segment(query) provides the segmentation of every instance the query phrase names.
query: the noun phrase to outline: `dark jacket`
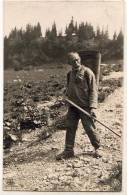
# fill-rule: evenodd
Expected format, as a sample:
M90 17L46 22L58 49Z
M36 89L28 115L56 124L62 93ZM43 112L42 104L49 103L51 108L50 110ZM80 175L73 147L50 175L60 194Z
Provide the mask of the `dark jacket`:
M67 76L67 90L66 94L68 98L81 107L96 108L97 108L97 100L98 98L97 93L97 89L95 76L91 69L88 68L82 65L80 70L77 72L73 70L68 73Z

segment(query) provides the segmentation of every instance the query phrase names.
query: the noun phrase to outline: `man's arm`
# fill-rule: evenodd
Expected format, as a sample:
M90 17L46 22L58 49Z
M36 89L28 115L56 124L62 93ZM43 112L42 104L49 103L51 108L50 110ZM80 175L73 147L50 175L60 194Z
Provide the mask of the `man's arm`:
M95 77L94 73L90 70L88 70L88 75L89 81L88 79L89 83L89 89L90 93L89 96L90 94L89 99L89 105L91 109L96 109L97 108L98 98L97 86Z
M68 88L70 77L70 73L72 72L68 72L67 75L67 82L65 92L64 91L65 96L67 96Z

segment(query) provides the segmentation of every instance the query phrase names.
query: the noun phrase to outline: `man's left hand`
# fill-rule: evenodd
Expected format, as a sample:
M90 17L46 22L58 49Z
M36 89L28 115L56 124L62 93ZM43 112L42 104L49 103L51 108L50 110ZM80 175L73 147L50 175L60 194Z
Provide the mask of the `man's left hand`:
M96 109L95 108L91 108L90 113L91 116L96 118Z

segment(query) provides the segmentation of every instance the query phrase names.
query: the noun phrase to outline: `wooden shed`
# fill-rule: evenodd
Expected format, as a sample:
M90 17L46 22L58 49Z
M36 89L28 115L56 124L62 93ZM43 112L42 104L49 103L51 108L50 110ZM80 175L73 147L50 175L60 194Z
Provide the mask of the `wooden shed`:
M88 67L94 72L97 84L97 86L99 86L100 70L101 59L101 55L99 51L93 50L85 50L83 51L84 50L78 52L81 58L81 63L84 65Z

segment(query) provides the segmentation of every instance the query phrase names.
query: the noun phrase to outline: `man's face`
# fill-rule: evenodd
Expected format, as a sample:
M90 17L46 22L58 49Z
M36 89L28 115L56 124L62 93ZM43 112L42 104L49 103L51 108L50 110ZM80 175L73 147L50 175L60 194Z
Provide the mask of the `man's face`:
M80 60L70 58L68 61L68 64L71 65L74 70L78 70L81 66L80 62L78 61Z

